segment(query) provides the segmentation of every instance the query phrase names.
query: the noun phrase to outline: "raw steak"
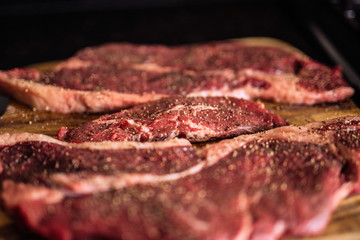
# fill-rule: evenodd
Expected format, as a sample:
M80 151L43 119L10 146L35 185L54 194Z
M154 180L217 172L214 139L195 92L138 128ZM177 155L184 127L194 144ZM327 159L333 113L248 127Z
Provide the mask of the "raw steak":
M80 144L71 144L42 135L20 133L18 134L3 134L0 139L1 181L8 178L25 183L35 183L39 185L76 189L84 188L80 191L92 191L96 186L85 188L92 184L96 184L96 174L101 174L109 180L108 186L99 184L100 189L136 183L140 181L161 181L165 175L166 180L178 177L189 172L197 171L202 167L204 158L186 139L176 139L153 143L121 142L103 142L95 144L84 143ZM73 181L69 182L63 177L65 173L67 179L73 175ZM93 181L81 185L83 178ZM144 177L136 179L137 175Z
M291 235L309 235L317 233L324 229L332 211L341 199L353 192L359 192L360 177L360 146L359 142L360 132L360 117L347 117L309 124L301 127L290 126L270 130L264 133L242 136L229 140L225 140L217 144L208 147L207 159L209 163L224 163L223 169L241 169L241 173L237 172L235 177L231 178L233 183L235 178L239 179L237 187L243 188L247 195L249 203L248 207L253 220L251 239L276 239L284 234ZM228 180L229 170L219 177L224 181ZM234 163L234 159L240 159L241 163Z
M136 106L130 109L109 115L105 115L93 121L88 122L77 128L70 130L64 127L61 128L58 134L59 139L72 142L99 141L155 141L180 137L186 138L192 142L198 142L226 138L244 134L252 133L280 126L287 125L286 121L278 116L273 114L267 110L263 106L250 101L235 98L217 97L169 97L145 104Z
M82 50L66 61L56 66L54 70L43 73L32 69L16 69L0 72L0 88L4 92L25 103L38 109L64 113L71 112L91 112L112 111L162 98L171 95L214 96L231 96L240 98L251 99L259 98L278 102L298 104L312 104L324 102L336 102L350 97L355 91L343 80L341 69L337 67L330 68L315 61L295 51L272 46L253 46L233 41L224 41L215 43L188 45L169 47L158 45L139 45L119 43L107 44ZM57 102L48 96L57 95Z
M324 228L332 211L340 200L352 192L359 192L360 179L359 156L360 117L348 117L310 124L300 127L290 126L282 127L251 135L246 135L212 144L200 149L192 149L186 140L174 140L156 143L110 142L74 144L62 142L41 136L25 134L2 135L0 155L2 170L1 175L3 187L2 198L7 211L15 215L29 228L45 237L52 239L235 239L277 239L285 234L290 235L305 235L317 233ZM188 157L185 164L172 173L167 166L154 175L146 170L134 168L134 162L129 162L117 170L109 172L96 168L81 167L78 173L70 167L54 169L43 172L43 165L48 165L48 158L42 158L44 146L52 145L47 151L52 157L50 161L60 154L66 164L66 151L70 155L81 150L90 152L100 150L97 154L117 147L120 154L131 146L136 149L153 146L153 149L161 148L161 152L166 154L170 145L172 150L178 146L184 146L183 154ZM139 163L149 165L149 170L162 168L163 160L148 157ZM22 178L16 172L23 168L29 175ZM182 162L179 158L167 158L171 161ZM140 151L133 156L141 157L144 152ZM88 161L97 161L92 157L87 157ZM153 150L154 156L162 155ZM7 156L15 156L10 161ZM115 174L118 170L122 174Z

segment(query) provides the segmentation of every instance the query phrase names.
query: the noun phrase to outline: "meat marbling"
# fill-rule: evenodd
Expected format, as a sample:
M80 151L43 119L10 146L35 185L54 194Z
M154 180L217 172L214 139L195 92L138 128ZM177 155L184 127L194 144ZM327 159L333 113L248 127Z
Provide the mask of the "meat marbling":
M317 62L299 53L272 46L252 46L233 41L220 42L169 47L158 45L138 45L121 43L107 44L82 50L50 71L44 73L31 69L16 69L0 72L0 86L2 91L12 96L22 102L38 109L64 113L73 112L92 112L113 111L173 95L212 96L230 96L248 99L260 98L277 102L300 104L314 104L324 102L337 102L349 97L355 92L343 79L340 67L331 68ZM52 95L57 95L57 101L53 101Z
M2 198L7 211L18 216L30 229L48 238L55 239L82 239L87 238L138 239L277 239L284 235L307 235L317 233L325 227L331 213L341 199L354 192L359 192L360 179L359 156L360 117L347 117L299 126L286 126L251 135L244 135L195 149L184 139L152 143L122 142L111 142L72 144L41 136L28 134L1 135L0 142L1 177L3 182ZM141 150L135 154L140 160L123 163L113 170L82 167L77 171L73 166L80 166L79 162L66 160L66 151L70 155L80 151L86 151L97 156L110 149L121 154L130 147L135 149L160 148L164 157L176 148L177 154L188 156L184 161L177 158L166 158L159 161L159 153L146 151L146 158ZM42 158L43 150L50 144L54 145L47 158ZM43 172L44 166L55 160L54 169ZM86 157L91 161L107 161L101 157ZM154 174L147 173L148 169L162 169ZM26 169L27 175L18 174L19 169ZM145 164L148 168L134 168L134 164L140 166ZM11 160L6 156L14 156Z
M192 142L198 142L232 137L238 135L252 133L269 129L280 126L287 125L286 121L277 115L273 114L265 108L262 104L236 98L218 97L182 97L180 96L161 99L156 101L136 106L128 110L124 110L120 112L103 116L93 121L86 123L79 127L69 130L63 126L58 133L58 139L74 142L98 141L156 141L178 137L182 137L186 138Z

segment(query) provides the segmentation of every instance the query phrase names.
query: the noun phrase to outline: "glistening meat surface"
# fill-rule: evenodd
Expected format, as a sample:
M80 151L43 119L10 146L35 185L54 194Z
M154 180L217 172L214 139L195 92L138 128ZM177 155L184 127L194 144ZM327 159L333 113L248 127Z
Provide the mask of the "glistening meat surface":
M314 104L324 102L337 102L349 97L355 92L343 79L341 69L337 67L331 68L317 62L295 51L271 46L253 46L233 41L220 42L169 47L158 45L138 45L121 43L107 44L82 50L72 57L56 66L53 70L44 73L31 69L16 69L0 72L0 85L4 92L25 103L38 109L64 113L71 112L91 112L112 111L147 102L168 96L175 95L210 96L230 96L248 99L254 99L259 98L279 102L297 104ZM53 101L49 96L57 94L57 101Z
M347 117L309 124L301 127L290 126L282 127L251 135L245 135L215 143L199 149L192 149L186 140L176 140L154 143L114 142L71 144L42 136L25 134L2 135L0 155L2 166L2 199L8 212L16 215L28 228L50 239L82 239L87 238L132 239L277 239L284 235L305 235L317 233L325 227L331 213L341 199L353 192L358 192L360 183L359 153L360 117ZM155 176L125 163L121 168L121 175L96 169L84 168L76 174L68 168L52 171L39 178L39 170L48 158L41 159L43 145L54 144L76 152L79 148L87 151L117 149L119 155L130 146L136 149L151 148L161 148L163 152L182 146L185 155L190 151L187 163L173 173L167 172L168 167ZM158 161L150 157L157 152L153 151L141 162L157 170L164 160ZM15 172L19 169L27 169L29 174L38 177L19 177ZM16 156L10 162L6 156ZM59 154L54 146L53 155ZM50 179L44 182L37 179Z
M98 141L156 141L178 137L186 138L192 142L197 142L227 138L243 134L253 133L281 126L287 125L286 121L277 115L273 114L262 105L249 101L235 98L219 97L170 97L133 107L133 108L109 115L105 115L93 121L85 123L81 126L71 130L62 127L57 135L59 139L73 142Z

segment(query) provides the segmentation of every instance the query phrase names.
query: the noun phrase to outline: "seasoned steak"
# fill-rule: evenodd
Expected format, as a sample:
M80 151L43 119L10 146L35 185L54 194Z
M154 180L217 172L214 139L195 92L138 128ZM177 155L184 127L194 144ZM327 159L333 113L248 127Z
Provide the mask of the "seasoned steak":
M285 120L267 110L263 106L250 101L235 98L217 97L172 97L136 106L128 110L124 110L120 112L103 116L93 121L85 123L81 126L71 130L65 128L61 128L58 134L59 139L72 142L99 141L155 141L180 137L186 138L192 142L198 142L226 138L261 131L280 126L287 125Z
M174 140L156 143L112 142L72 144L37 135L24 134L4 135L0 136L0 151L2 187L2 199L6 210L33 231L49 239L242 239L277 239L284 235L307 235L317 233L325 227L332 211L341 199L353 192L359 192L360 179L359 156L360 117L347 117L309 124L304 126L286 126L251 135L245 135L215 143L202 148L192 149L186 140ZM72 155L80 150L97 153L87 157L87 161L103 161L96 155L111 149L121 155L131 147L140 150L133 155L140 159L110 171L82 167L78 171L58 166L58 170L38 171L58 155L66 161L66 150ZM153 174L133 166L138 162L147 165L151 169L159 169L165 160L165 166L169 166L167 160L181 165L173 172L169 171L174 167L166 167L162 170ZM149 151L147 157L142 158L144 151L139 149L160 148L166 158L158 160L159 153ZM43 148L50 144L54 145L51 157L41 158ZM187 157L183 166L181 159L168 157L176 147L176 153ZM30 177L22 177L15 173L20 169L26 169ZM14 156L12 160L8 160L8 156Z
M229 96L248 99L263 99L279 102L295 104L314 104L324 102L337 102L349 97L355 92L343 78L341 69L337 67L331 68L317 62L297 52L269 46L252 46L233 41L220 42L169 47L158 45L137 45L125 43L115 43L92 47L81 50L72 57L56 66L53 70L46 72L41 72L31 69L16 69L0 72L0 86L2 91L25 103L38 109L64 113L71 112L91 112L112 111L174 95L209 96ZM52 101L51 95L57 95L57 101Z
M204 165L204 155L193 147L186 139L175 139L153 143L123 142L104 142L93 144L88 143L78 144L65 143L43 135L21 133L17 134L1 134L0 147L1 173L0 179L4 182L5 179L11 179L17 182L30 183L39 186L50 187L78 191L82 193L99 189L123 186L140 182L171 180L198 170ZM102 179L98 186L96 180L99 175L106 179L107 183ZM28 196L19 196L23 198Z

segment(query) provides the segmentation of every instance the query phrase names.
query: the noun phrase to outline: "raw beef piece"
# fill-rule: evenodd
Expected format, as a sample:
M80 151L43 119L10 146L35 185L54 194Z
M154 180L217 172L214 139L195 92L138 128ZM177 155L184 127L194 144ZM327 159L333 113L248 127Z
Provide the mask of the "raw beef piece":
M92 179L92 183L96 184L96 174L101 174L107 177L108 185L101 185L97 187L104 188L125 185L142 181L160 181L166 175L165 179L181 174L201 168L203 164L204 157L185 139L176 139L154 143L118 142L103 142L95 144L73 144L64 142L42 135L24 133L20 134L7 134L1 135L0 146L1 174L0 179L4 180L10 178L14 181L39 185L67 188L82 192L91 191L97 186L89 187L89 183L82 184L82 178ZM73 176L71 183L64 180L63 173L66 177ZM136 179L136 175L145 177ZM127 174L131 174L129 179Z
M295 51L271 46L253 46L232 41L168 47L158 45L139 45L116 43L81 50L74 56L56 66L54 70L43 73L32 69L15 69L8 71L0 71L0 88L4 92L25 103L38 109L64 113L73 112L90 112L113 111L162 98L171 95L214 96L230 96L248 99L254 99L259 98L279 102L295 104L314 104L324 102L336 102L350 97L355 91L343 80L341 69L337 67L330 68L315 61ZM57 95L57 102L48 96Z
M60 64L56 69L73 69L74 67L99 65L114 66L127 66L131 65L141 69L152 69L161 66L163 71L172 71L169 69L176 69L174 74L162 76L156 78L167 78L169 83L162 87L172 86L165 91L172 92L178 88L174 86L173 76L190 79L197 82L197 77L179 74L179 70L191 70L198 73L218 71L220 75L227 76L225 82L216 76L215 81L211 81L205 89L193 90L195 86L183 87L182 94L208 90L207 88L223 91L228 89L232 92L239 91L240 86L251 85L254 89L248 89L240 96L247 98L260 98L273 100L281 102L313 104L319 102L337 101L346 97L340 95L332 98L323 93L348 86L342 77L341 69L337 67L332 69L317 62L296 51L278 47L266 46L253 46L234 41L217 42L164 48L164 46L154 45L110 44L106 44L96 47L82 49L72 58ZM275 96L284 91L276 86L269 91L262 91L255 93L257 88L270 88L274 80L274 85L286 86L291 92L291 97ZM220 74L225 69L230 69L236 72L232 76L225 72ZM157 93L161 88L157 89L155 85L149 88ZM314 92L320 96L303 97L306 93L313 96ZM299 99L295 96L293 90L299 95ZM287 81L277 82L288 78ZM179 87L186 82L182 81ZM352 93L346 91L348 96ZM280 76L278 81L276 74ZM206 85L203 82L200 86ZM232 94L227 91L227 95ZM214 83L219 81L223 83Z
M38 146L49 144L48 139L26 134L1 136L1 151L3 188L2 197L5 208L30 229L50 239L188 239L277 239L284 235L307 235L317 233L324 228L332 211L341 200L353 191L358 191L360 180L359 155L360 117L348 117L305 125L300 127L290 126L282 127L251 135L246 135L212 144L200 149L191 151L194 161L190 168L173 173L164 173L156 178L149 178L147 172L134 170L126 165L121 168L122 175L114 176L119 179L110 184L108 178L111 174L101 171L86 169L77 181L73 182L74 172L68 173L66 169L43 177L54 180L50 184L39 181L27 181L6 173L14 163L23 162L23 168L30 172L39 168L46 160L38 158L39 164L34 164L27 168L26 159L34 155L40 155ZM79 146L90 151L96 146L97 150L109 145L114 146L131 145L137 148L141 146L152 146L156 149L161 143L145 143L115 142L74 144L51 140L50 143L62 145L70 150ZM42 141L37 143L37 147L29 147L27 152L21 151L12 161L5 162L2 154L9 154L9 147L14 153L26 143L33 145L37 139ZM151 166L161 165L161 161L153 161L149 158ZM123 184L116 185L124 176L129 180ZM185 155L190 148L184 148ZM185 140L180 144L187 145ZM135 180L130 182L132 176Z
M141 103L149 102L166 96L162 94L153 94L149 93L139 94L110 91L111 90L87 91L70 89L52 85L44 84L39 82L43 75L42 73L32 69L15 69L7 72L0 72L0 91L10 95L19 101L36 108L36 109L62 113L81 112L95 112L112 111L121 109ZM32 78L22 79L24 75L27 76L35 76ZM56 96L56 102L53 97L53 96Z
M280 126L287 125L286 121L278 116L273 114L267 110L263 106L250 101L235 98L217 97L169 97L145 104L136 106L130 109L109 115L105 115L93 121L88 122L77 128L70 130L62 127L57 135L59 139L72 142L99 141L155 141L180 137L186 138L192 142L198 142L231 137L243 134L252 133Z
M227 68L237 70L249 68L266 72L284 72L293 73L297 72L302 60L307 59L303 55L270 46L251 46L235 41L220 41L209 43L195 44L167 47L160 45L140 45L125 43L110 43L99 46L85 48L79 51L71 58L66 62L59 64L56 69L72 67L75 63L76 66L87 66L95 64L98 65L112 65L123 66L143 64L153 64L183 70L191 70L198 71L222 69Z
M307 235L317 233L324 229L330 217L331 212L335 208L339 201L347 196L352 192L359 192L360 177L360 150L359 146L360 128L360 117L346 117L320 122L312 123L299 127L292 126L279 128L256 134L236 137L208 147L207 160L208 164L218 163L220 159L225 160L229 163L223 169L237 169L238 165L232 166L234 159L242 158L241 167L243 177L238 186L243 186L249 198L249 210L253 218L253 227L250 239L276 239L284 234L293 235ZM230 174L226 172L224 178Z

